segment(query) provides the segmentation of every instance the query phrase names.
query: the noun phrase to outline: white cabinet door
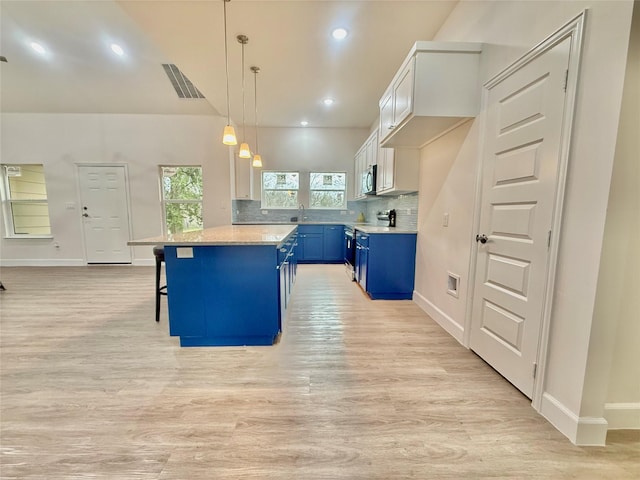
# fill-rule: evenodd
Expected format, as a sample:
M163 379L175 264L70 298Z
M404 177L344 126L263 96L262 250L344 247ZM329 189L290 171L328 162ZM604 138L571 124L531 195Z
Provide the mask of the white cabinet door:
M383 181L380 186L382 191L391 189L394 185L394 178L395 164L394 149L390 148L381 148L380 150L383 161L383 165L381 169L384 172L382 177Z
M362 175L364 167L365 155L365 151L362 147L358 152L355 157L354 164L354 198L358 199L364 197L362 185Z
M380 102L380 138L381 140L390 133L393 129L393 90L389 89L387 93Z
M394 128L404 120L408 116L412 113L413 109L414 61L416 60L412 59L407 65L400 75L392 88L393 94L393 124Z
M370 166L377 165L378 138L378 134L376 130L368 139L366 145L365 149L366 153L365 170Z
M253 199L252 190L252 174L251 159L247 159L235 158L235 198L238 199L249 200Z

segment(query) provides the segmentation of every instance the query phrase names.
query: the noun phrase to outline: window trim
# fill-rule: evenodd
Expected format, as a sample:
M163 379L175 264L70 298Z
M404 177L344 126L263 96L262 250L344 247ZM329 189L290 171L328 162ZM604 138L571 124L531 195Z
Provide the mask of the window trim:
M45 199L14 199L10 198L10 193L9 178L5 167L10 166L16 166L20 167L31 166L41 166L45 183L45 190L47 186L45 171L45 165L41 163L2 163L0 166L1 171L0 174L1 178L0 185L0 197L2 205L2 211L4 218L4 239L53 239L48 191ZM46 203L50 234L42 234L16 233L13 215L13 204L41 204Z
M292 170L262 170L260 178L261 200L261 210L267 209L272 210L298 210L300 203L300 191L301 175L300 171ZM297 193L297 201L295 206L289 207L270 206L266 205L265 200L264 175L266 173L296 174L298 175L298 185L297 189L286 189L289 190L295 190ZM269 191L285 191L283 188L282 190L276 189L266 189Z
M345 171L309 171L309 210L346 210L348 205L347 191L348 173ZM328 189L324 190L314 189L311 186L311 174L345 174L345 184L344 189ZM344 196L344 204L339 207L316 207L311 205L312 192L343 192Z
M204 228L204 171L202 165L196 165L192 164L186 165L168 165L164 164L159 166L159 191L161 206L161 223L163 235L169 235L166 220L167 216L166 207L167 204L200 204L202 213L203 227ZM165 199L164 195L163 176L163 168L200 168L202 175L202 195L200 200L187 199L183 200Z

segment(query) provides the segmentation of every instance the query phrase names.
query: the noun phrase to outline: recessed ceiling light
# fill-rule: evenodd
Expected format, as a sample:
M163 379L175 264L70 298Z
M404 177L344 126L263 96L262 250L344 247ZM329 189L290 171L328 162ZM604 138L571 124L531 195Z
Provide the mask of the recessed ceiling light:
M41 55L45 53L45 49L43 46L36 42L31 42L30 44L31 48L39 54L41 54Z
M329 106L333 104L334 102L335 101L331 98L325 98L323 101L323 103L327 106Z
M110 47L113 52L119 56L120 56L124 55L124 51L120 45L113 43Z
M308 125L308 121L302 121L300 122L301 126L306 126Z
M344 28L339 27L341 28L336 28L331 32L332 37L336 40L342 40L346 38L348 34L348 31Z

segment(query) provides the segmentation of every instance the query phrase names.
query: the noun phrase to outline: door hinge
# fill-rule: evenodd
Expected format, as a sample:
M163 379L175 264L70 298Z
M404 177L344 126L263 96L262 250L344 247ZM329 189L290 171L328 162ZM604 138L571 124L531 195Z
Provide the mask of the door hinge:
M552 230L549 230L548 233L548 248L550 248L551 244L551 242Z
M569 73L568 68L565 73L564 90L566 92L568 84L568 75Z
M533 368L532 375L534 379L536 378L537 370L537 364L535 361L533 364Z

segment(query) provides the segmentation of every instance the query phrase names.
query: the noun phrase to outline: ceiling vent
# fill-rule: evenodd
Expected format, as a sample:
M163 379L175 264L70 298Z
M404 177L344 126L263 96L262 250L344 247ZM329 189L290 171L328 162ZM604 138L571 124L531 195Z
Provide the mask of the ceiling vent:
M185 98L189 99L198 98L205 98L204 96L180 70L173 64L162 64L165 71L179 98Z

